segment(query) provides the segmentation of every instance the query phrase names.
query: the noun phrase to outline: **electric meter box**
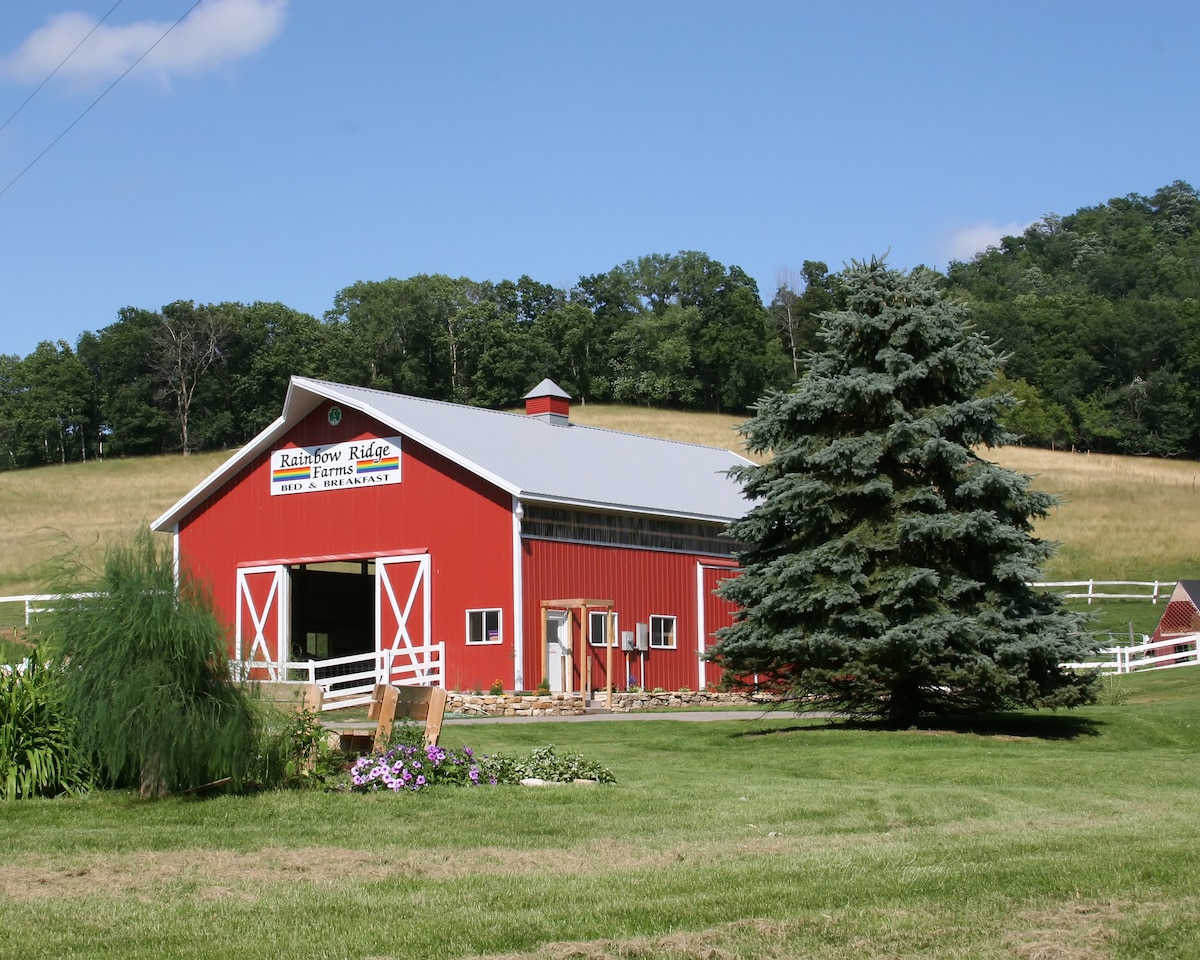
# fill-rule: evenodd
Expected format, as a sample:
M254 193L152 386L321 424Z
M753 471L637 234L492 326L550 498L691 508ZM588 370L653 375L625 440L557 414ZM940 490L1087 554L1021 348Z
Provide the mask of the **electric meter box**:
M635 635L632 631L622 631L620 647L622 651L630 652L636 650Z

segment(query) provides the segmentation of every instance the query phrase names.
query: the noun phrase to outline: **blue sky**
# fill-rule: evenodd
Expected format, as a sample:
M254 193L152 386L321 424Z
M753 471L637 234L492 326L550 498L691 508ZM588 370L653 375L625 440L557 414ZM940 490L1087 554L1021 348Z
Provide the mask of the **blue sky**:
M356 281L437 273L496 280L526 275L559 287L648 253L697 250L749 272L768 302L781 276L813 258L837 269L851 259L886 253L893 266L944 265L1040 218L1184 179L1199 186L1200 5L1188 3L754 2L405 2L390 0L204 0L81 119L88 106L194 3L189 0L103 0L7 0L0 24L0 122L15 112L0 135L0 285L0 353L28 355L40 340L67 340L111 324L124 305L155 309L173 301L279 301L320 317L339 290ZM13 184L13 179L77 119L75 126Z

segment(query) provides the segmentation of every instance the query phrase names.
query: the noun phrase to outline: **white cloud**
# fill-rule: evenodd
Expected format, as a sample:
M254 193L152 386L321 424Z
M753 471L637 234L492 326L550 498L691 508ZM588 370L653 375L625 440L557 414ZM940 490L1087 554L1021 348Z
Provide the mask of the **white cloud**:
M172 21L143 21L122 25L103 24L71 55L72 51L96 24L96 19L85 13L69 12L56 15L27 37L11 55L0 58L0 72L18 81L38 84L69 55L58 74L82 87L109 81L120 75L167 31ZM205 0L155 47L140 66L165 79L175 74L200 72L255 53L271 42L281 31L288 0Z
M976 254L984 251L990 246L997 246L1004 236L1019 236L1034 222L999 224L989 221L983 221L948 230L943 234L938 245L941 256L947 262L954 260L967 262Z

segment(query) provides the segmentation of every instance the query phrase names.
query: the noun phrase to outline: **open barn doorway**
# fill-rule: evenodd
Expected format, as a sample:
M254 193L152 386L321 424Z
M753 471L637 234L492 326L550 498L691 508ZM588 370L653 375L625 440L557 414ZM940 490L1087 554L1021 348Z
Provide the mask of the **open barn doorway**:
M289 570L292 604L291 661L324 660L375 652L374 559L365 559L290 565Z
M338 680L333 686L387 676L387 683L406 676L422 683L441 683L442 644L431 644L430 559L424 552L396 556L292 561L275 564L250 564L238 569L238 607L236 623L235 659L244 676L253 679L308 679L315 682Z

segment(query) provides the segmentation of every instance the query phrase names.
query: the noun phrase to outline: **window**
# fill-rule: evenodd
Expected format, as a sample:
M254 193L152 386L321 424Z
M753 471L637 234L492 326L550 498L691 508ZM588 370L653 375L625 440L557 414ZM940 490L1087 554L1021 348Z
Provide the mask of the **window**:
M502 642L501 623L502 610L498 609L467 610L467 644L497 644Z
M650 648L676 648L675 634L676 628L676 617L670 616L651 615L649 623L650 629Z
M607 613L603 611L590 611L589 616L589 631L588 636L590 646L605 646L608 638L607 621ZM619 640L619 632L616 612L613 616L614 637Z
M746 546L722 536L725 524L709 522L689 521L630 514L622 514L525 504L521 530L524 537L588 543L622 545L640 548L703 554L717 556L729 556Z

